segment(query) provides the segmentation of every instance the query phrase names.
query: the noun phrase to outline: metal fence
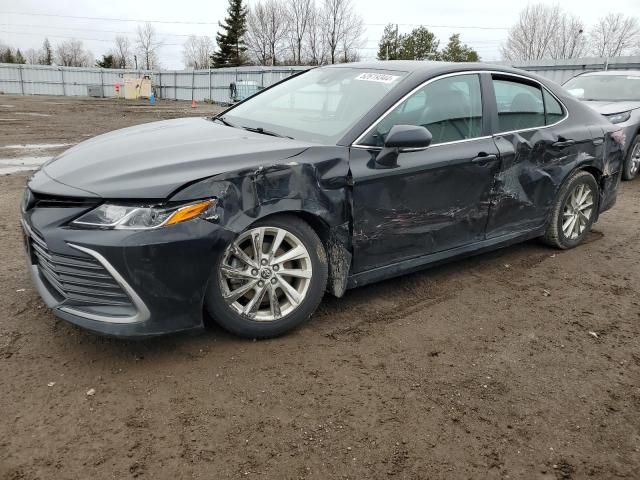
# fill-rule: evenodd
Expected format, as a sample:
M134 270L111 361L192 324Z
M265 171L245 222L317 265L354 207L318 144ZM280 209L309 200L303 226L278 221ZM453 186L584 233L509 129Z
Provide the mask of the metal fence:
M118 84L124 97L124 78L129 77L139 77L150 74L157 98L180 100L212 101L218 103L229 103L233 98L231 84L251 83L259 88L266 87L308 67L295 66L289 67L245 67L187 71L155 71L65 67L32 65L0 64L0 92L8 94L31 95L88 96L90 89L101 91L105 97L116 97L115 88ZM640 69L640 55L631 57L599 58L582 58L566 60L544 60L512 63L506 62L499 62L539 74L561 84L575 75L588 71L623 69Z
M105 97L116 97L116 85L119 85L121 96L124 96L124 78L137 78L147 75L151 76L156 96L160 98L180 100L212 101L218 103L229 103L232 99L231 84L250 82L260 89L268 86L309 67L245 67L187 71L154 71L67 67L32 65L0 64L0 92L7 94L32 95L88 96L90 89L97 87Z
M613 57L609 58L593 57L559 60L543 60L509 63L511 62L501 62L501 64L508 65L535 73L561 84L573 77L579 74L590 71L613 70L640 70L640 56L627 56L625 57Z

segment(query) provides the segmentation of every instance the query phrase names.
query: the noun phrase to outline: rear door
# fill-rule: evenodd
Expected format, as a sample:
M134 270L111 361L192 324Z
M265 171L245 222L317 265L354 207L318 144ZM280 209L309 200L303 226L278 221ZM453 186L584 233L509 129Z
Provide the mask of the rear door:
M500 171L496 179L493 202L487 228L487 239L515 233L540 229L544 227L560 183L575 166L578 153L592 151L594 147L589 128L583 125L578 126L569 124L565 107L551 92L534 80L510 74L495 73L490 77L495 100L494 140L500 156Z

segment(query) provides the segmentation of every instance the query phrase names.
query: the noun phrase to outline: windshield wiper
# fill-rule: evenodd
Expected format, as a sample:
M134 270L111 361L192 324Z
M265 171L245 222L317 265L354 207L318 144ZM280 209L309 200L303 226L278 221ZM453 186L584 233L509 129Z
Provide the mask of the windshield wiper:
M286 138L293 139L293 137L288 136L280 134L279 133L267 130L261 127L254 127L242 126L241 128L245 129L245 130L261 134L266 135L282 138Z
M220 116L215 116L217 117L213 117L213 121L219 120L217 121L219 121L225 125L234 128L236 128L237 127L233 124L224 119L224 117Z

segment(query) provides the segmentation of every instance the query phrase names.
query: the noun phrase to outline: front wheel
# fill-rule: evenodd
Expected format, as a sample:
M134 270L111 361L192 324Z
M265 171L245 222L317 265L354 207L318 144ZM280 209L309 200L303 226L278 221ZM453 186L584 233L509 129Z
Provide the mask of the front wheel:
M579 171L570 177L560 190L553 208L550 220L543 240L548 244L561 249L573 248L582 242L589 232L596 218L598 205L599 191L598 185L593 175L585 171Z
M205 301L209 313L222 327L240 336L251 338L266 338L278 336L301 324L310 317L320 303L326 286L328 269L325 250L317 234L308 224L294 216L282 215L259 221L241 234L231 243L217 260L209 284Z
M628 157L625 162L623 169L622 178L625 180L631 180L635 178L640 171L640 135L637 135L633 140L630 146L629 151Z

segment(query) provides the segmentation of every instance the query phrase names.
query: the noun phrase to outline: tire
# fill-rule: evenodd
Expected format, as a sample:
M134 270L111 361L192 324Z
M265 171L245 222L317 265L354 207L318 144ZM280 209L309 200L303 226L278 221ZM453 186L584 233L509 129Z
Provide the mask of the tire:
M622 180L633 180L640 172L640 135L636 135L633 140L630 146L628 153L627 158L624 163L622 175Z
M296 328L310 318L320 303L326 287L328 271L326 253L318 234L306 223L293 215L278 215L256 222L236 238L216 259L205 297L205 304L208 312L219 325L230 332L245 338L260 339L276 337ZM262 245L259 255L256 244ZM276 252L271 250L277 243Z
M562 187L556 199L543 240L547 244L560 249L570 249L580 244L589 233L596 218L598 210L599 188L594 176L585 171L578 171L569 178ZM579 200L586 194L584 201ZM582 211L582 215L575 212Z

